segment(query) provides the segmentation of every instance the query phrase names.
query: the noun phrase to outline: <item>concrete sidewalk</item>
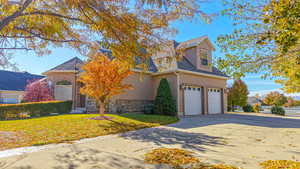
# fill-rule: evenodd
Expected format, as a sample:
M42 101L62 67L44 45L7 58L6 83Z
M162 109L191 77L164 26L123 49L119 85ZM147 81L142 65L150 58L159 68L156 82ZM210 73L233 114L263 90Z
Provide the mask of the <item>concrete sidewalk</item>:
M194 117L183 118L178 123L165 126L144 129L120 134L104 136L92 139L83 140L73 144L63 144L51 146L46 149L35 152L22 154L23 155L0 158L0 165L7 166L5 169L15 168L22 169L85 169L114 168L118 169L158 168L169 168L165 166L146 165L143 161L144 154L155 148L162 147L173 147L186 149L194 152L202 162L215 163L224 163L233 165L247 169L259 169L259 163L266 160L300 160L300 118L292 117L283 117L261 114L225 114L223 115L209 115Z

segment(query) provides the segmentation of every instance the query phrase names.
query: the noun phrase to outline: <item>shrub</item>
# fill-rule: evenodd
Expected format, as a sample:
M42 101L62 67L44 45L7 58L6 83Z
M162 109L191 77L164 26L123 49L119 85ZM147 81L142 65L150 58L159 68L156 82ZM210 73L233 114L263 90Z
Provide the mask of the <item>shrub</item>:
M228 112L232 111L232 107L231 106L227 106L227 110Z
M253 107L249 104L245 105L247 106L243 106L243 111L246 112L254 112Z
M52 113L59 113L61 114L70 112L72 107L72 101L49 101L47 102L33 102L29 103L13 104L6 104L0 105L0 118L1 120L14 119L18 119L28 117L28 115L31 117L36 117L48 115Z
M274 114L280 115L284 116L285 114L285 110L281 107L277 106L273 106L271 109L271 113Z
M259 103L255 103L257 104L254 104L253 108L254 112L259 113L261 108L261 105Z
M154 103L154 113L159 114L171 115L175 116L176 114L176 103L172 96L170 87L168 82L167 79L161 79L159 86L157 90L157 94Z

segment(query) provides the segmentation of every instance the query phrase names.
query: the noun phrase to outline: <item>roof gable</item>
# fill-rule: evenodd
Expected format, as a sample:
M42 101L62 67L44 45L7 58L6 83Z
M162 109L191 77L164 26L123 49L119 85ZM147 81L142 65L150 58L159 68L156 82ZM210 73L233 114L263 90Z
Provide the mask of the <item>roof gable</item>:
M29 81L36 80L44 78L44 76L31 74L27 72L14 72L10 71L0 70L0 90L5 90L20 91L24 91L26 86L27 85Z
M62 71L71 71L80 70L83 63L85 63L80 59L81 58L75 57L71 59L51 69L45 72L45 73L49 72Z
M212 49L215 50L214 46L208 37L209 36L203 36L196 38L182 42L176 45L175 48L177 49L188 48L192 47L197 46L203 42L207 42Z

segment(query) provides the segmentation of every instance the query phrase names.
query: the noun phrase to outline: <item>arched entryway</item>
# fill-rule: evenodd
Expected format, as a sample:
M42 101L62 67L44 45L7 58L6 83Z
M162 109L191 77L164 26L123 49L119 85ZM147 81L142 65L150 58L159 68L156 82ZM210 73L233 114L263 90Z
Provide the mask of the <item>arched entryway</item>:
M72 99L73 95L72 93L73 91L72 84L71 82L66 80L64 80L56 82L55 86L54 87L54 96L55 100L63 100L61 101L70 100L74 100Z

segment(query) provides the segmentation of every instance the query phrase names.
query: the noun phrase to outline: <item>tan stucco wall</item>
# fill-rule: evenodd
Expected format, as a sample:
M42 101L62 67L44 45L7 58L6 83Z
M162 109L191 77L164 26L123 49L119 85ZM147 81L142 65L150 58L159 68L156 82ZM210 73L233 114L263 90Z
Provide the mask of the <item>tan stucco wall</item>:
M179 83L180 85L184 84L193 85L201 87L203 87L204 93L204 98L205 96L204 103L204 113L207 114L208 110L208 104L207 99L208 101L207 89L210 88L219 88L224 90L226 87L226 81L225 79L221 79L196 75L184 73L180 73L179 76ZM179 113L181 113L181 116L184 109L184 96L183 91L180 87L179 104ZM227 98L224 93L223 97L224 105L224 112L226 112Z
M66 80L72 83L72 94L73 102L75 99L75 73L71 72L49 72L46 74L47 76L48 81L52 81L51 82L53 88L57 82L61 81ZM80 85L78 81L76 84L76 93L77 93L76 97L76 101L77 105L76 106L79 106L80 104ZM76 77L76 81L78 78L79 77ZM74 106L76 105L72 105Z
M208 109L207 104L207 88L218 88L223 89L224 93L223 97L224 109L225 113L227 109L227 99L225 91L226 85L226 80L217 78L203 76L180 72L176 74L173 72L159 75L141 74L136 72L123 81L126 84L130 84L133 86L133 90L128 90L124 93L113 97L110 101L114 102L117 100L154 100L156 95L157 89L162 78L166 78L169 82L172 94L177 104L177 109L181 116L184 110L183 103L184 105L183 90L179 87L183 84L186 84L199 86L203 88L205 92L204 107L204 113L207 113ZM74 84L75 77L73 73L52 73L48 75L48 79L54 84L59 81L63 80L67 80ZM79 102L79 85L77 84L78 93L77 102ZM74 93L74 86L73 91Z
M153 80L151 76L152 75L147 74L135 73L134 74L125 79L123 83L126 84L131 84L133 88L134 89L126 90L125 93L118 95L112 98L112 100L120 99L137 100L153 100Z
M113 108L111 107L116 107L115 104L117 104L116 100L126 100L139 101L143 101L147 100L152 101L154 100L156 95L157 89L162 78L166 78L169 82L172 94L176 102L177 100L177 93L178 88L177 83L177 76L173 73L155 76L148 74L143 73L143 74L137 72L125 79L123 83L126 84L131 84L133 87L133 89L129 89L124 92L124 93L114 96L110 101L111 111L117 111Z
M171 73L162 75L153 76L149 74L145 74L135 73L134 74L130 76L126 79L124 80L124 84L130 84L134 87L133 88L132 90L128 90L124 93L116 96L111 100L119 99L138 100L154 100L156 95L157 89L162 78L166 78L168 81L170 85L171 91L173 96L177 101L177 88L178 90L177 81L177 77L175 73Z

